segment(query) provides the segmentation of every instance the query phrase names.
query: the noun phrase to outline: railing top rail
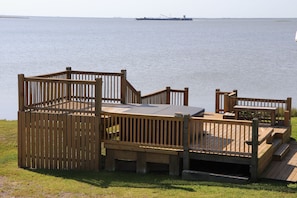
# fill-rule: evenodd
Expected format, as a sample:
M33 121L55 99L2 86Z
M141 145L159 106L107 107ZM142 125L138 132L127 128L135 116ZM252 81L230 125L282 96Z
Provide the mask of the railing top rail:
M37 77L48 78L56 76L63 75L65 74L66 76L67 72L68 71L60 71L62 72L57 72L48 74L44 74L35 76L30 76L33 77Z
M26 77L25 76L24 81L28 81L45 82L58 82L69 83L86 84L95 84L96 82L97 81L84 80L80 80L64 79L59 79L53 78L47 79L40 77Z
M133 86L128 80L126 80L127 86L135 92L137 92L137 91Z
M70 73L71 74L77 74L94 75L98 75L115 76L121 76L122 74L123 73L115 72L101 72L85 71L74 70L70 70L68 71L64 71L47 74L45 74L34 76L30 76L33 77L37 77L48 78L66 74Z
M149 94L142 96L141 97L142 99L146 99L145 98L157 95L164 93L166 93L167 90L165 89L163 90L162 90Z
M185 90L171 89L169 90L172 92L176 92L181 93L185 92Z
M225 94L229 94L233 92L220 91L215 92L218 94L224 95Z
M83 74L100 75L115 76L121 76L122 74L123 73L113 72L99 72L85 71L71 70L70 73L73 74Z
M190 120L199 120L207 122L217 123L224 124L234 124L245 125L252 126L252 121L244 120L225 120L212 118L212 119L201 117L190 117Z

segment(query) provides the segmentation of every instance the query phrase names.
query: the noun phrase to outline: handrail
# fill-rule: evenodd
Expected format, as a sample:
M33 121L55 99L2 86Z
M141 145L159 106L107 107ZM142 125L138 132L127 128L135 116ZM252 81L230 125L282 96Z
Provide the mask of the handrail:
M67 71L61 71L63 72L58 72L54 73L46 74L35 76L31 76L34 77L49 78L65 78L66 80L67 76Z
M131 83L127 80L126 79L127 92L126 97L127 103L139 103L137 104L141 103L141 92L136 90Z
M291 108L292 98L282 99L274 99L254 98L238 97L237 94L237 90L233 90L233 92L223 92L219 90L221 89L216 89L216 113L234 112L234 106L236 105L245 106L268 107L275 107L277 108L276 117L275 122L276 120L276 124L281 126L283 125L288 126L290 122L291 118ZM260 122L263 121L268 122L269 120L268 116L266 116L265 112L256 112L258 117L261 117Z
M218 113L224 113L229 111L229 108L232 104L230 106L228 98L231 97L237 97L238 91L236 90L231 91L233 92L226 92L219 90L221 89L216 89L215 94L216 95L215 100L215 112Z
M167 104L184 106L188 106L188 88L186 88L183 90L172 89L169 87L167 87L163 90L161 90L141 97L141 100L143 104Z
M48 78L36 77L26 77L25 78L23 74L19 74L19 110L22 111L34 110L39 111L50 111L62 113L75 113L84 114L93 113L97 114L101 111L101 90L101 86L102 82L100 78L95 81L76 80L66 79ZM100 105L94 105L98 104L99 100Z
M278 125L287 125L288 122L290 122L291 116L291 98L283 99L271 99L255 98L235 97L234 98L230 98L230 101L235 104L238 105L242 106L267 107L275 107L277 108L276 112L276 116L275 120ZM232 111L234 111L232 105L231 110ZM286 110L288 115L285 115L286 113L285 114Z

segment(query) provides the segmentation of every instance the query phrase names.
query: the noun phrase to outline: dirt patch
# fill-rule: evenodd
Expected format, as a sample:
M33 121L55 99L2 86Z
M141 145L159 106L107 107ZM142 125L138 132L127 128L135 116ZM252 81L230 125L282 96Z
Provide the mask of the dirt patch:
M4 197L8 196L7 191L6 193L3 189L3 187L6 181L6 178L2 176L0 176L0 197Z

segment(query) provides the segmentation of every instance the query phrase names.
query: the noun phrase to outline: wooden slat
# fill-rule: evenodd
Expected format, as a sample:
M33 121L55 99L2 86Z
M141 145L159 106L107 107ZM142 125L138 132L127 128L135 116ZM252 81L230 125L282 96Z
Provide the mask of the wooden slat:
M42 119L44 122L44 135L43 139L44 143L44 149L41 150L44 150L43 156L44 158L44 167L45 169L49 169L48 155L49 151L49 146L48 142L49 138L48 139L49 133L48 118L48 114L36 114L38 115L42 115Z

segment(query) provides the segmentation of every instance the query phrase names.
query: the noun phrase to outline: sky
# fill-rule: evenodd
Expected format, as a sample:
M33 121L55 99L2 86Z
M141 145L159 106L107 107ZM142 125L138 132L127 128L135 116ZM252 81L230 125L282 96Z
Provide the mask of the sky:
M125 18L144 17L159 17L164 15L170 17L180 17L184 15L195 18L297 18L297 0L0 0L0 15L42 16L91 17L121 17Z

